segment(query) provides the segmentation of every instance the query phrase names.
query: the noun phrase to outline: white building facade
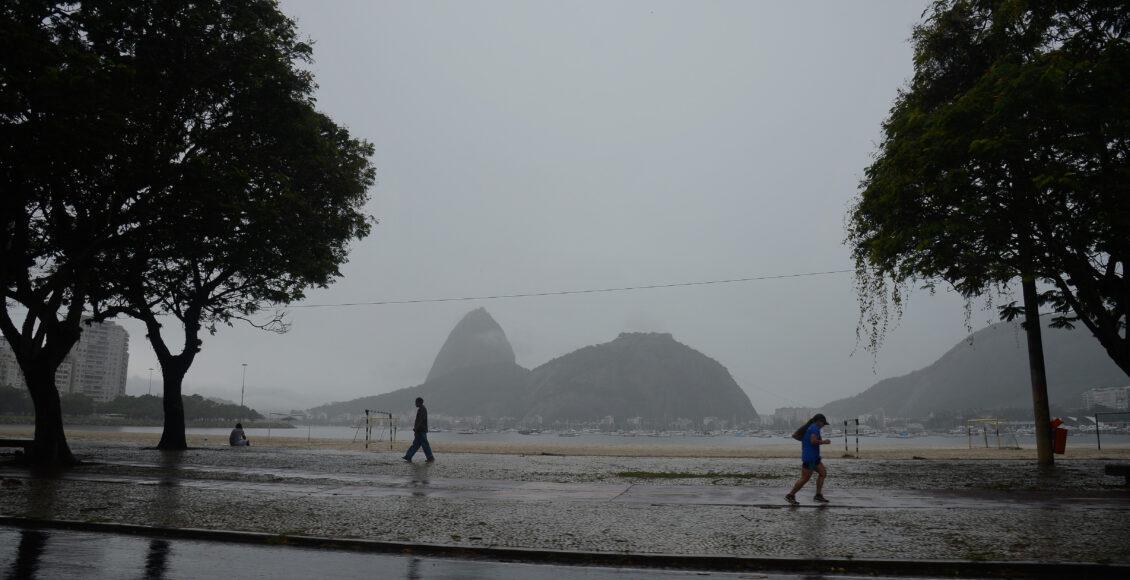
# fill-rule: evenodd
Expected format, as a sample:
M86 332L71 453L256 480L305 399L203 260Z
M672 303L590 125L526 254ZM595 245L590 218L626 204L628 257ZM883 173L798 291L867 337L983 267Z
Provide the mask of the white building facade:
M1101 388L1094 388L1084 392L1083 397L1084 407L1089 410L1100 406L1110 409L1124 411L1130 409L1130 386L1125 386L1121 387Z
M129 336L124 328L112 322L105 322L89 325L83 324L81 337L56 372L56 386L60 394L79 393L89 396L98 401L105 402L125 393L125 387L129 356ZM7 340L0 343L0 384L26 388L22 373Z

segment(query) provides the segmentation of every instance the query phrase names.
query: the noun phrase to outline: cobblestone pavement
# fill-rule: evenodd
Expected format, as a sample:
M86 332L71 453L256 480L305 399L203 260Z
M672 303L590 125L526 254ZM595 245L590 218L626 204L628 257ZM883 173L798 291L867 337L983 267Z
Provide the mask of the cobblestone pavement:
M1130 563L1130 490L1102 472L1103 461L1063 461L1049 473L1026 461L884 461L828 459L830 506L788 508L781 497L800 471L792 460L446 455L433 465L402 463L398 453L328 452L323 450L207 448L169 454L124 445L91 445L75 448L88 462L58 478L40 479L11 464L0 466L0 516L230 530L438 544L616 552L811 558L1004 560ZM808 505L812 484L800 497Z

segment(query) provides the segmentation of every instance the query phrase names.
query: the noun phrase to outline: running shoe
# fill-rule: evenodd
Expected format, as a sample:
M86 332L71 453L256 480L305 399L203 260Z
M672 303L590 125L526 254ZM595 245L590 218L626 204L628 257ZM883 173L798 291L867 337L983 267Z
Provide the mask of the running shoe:
M785 496L786 503L787 502L791 505L799 505L799 503L796 498L794 494L789 494Z
M813 497L813 500L820 503L829 503L829 500L825 498L822 494L818 494Z

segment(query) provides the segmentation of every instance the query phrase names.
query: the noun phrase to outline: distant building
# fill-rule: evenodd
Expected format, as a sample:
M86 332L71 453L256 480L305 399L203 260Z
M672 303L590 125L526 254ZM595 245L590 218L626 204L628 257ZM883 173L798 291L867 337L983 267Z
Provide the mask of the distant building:
M774 414L778 422L783 424L790 425L794 424L798 426L806 422L817 412L815 408L807 407L780 407L775 410Z
M26 387L22 372L15 354L6 340L0 340L0 385L15 388L25 389ZM74 369L72 359L69 355L57 370L55 378L57 387L63 392L64 387L71 384Z
M1121 386L1123 387L1100 388L1092 388L1082 394L1084 407L1089 410L1098 407L1103 407L1115 410L1126 411L1130 406L1130 386Z
M81 393L103 402L124 394L129 356L129 336L124 328L112 322L104 322L90 325L83 325L81 337L56 372L56 386L60 394ZM24 380L8 341L3 341L0 351L0 383L26 388Z

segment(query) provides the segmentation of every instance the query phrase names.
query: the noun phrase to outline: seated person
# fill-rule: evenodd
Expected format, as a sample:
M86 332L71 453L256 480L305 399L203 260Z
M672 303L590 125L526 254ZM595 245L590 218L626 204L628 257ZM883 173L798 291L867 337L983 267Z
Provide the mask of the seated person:
M231 432L229 439L230 446L250 446L250 443L245 434L241 423L237 423L235 427Z

